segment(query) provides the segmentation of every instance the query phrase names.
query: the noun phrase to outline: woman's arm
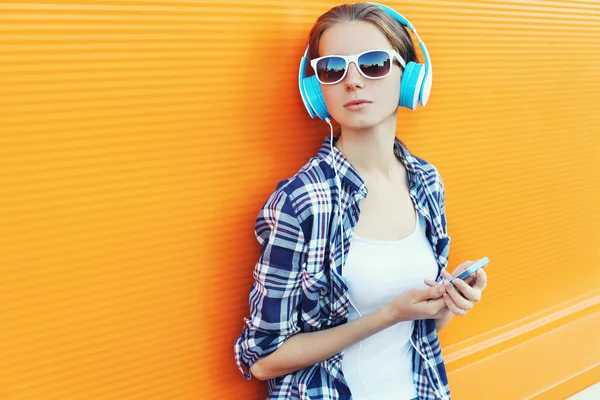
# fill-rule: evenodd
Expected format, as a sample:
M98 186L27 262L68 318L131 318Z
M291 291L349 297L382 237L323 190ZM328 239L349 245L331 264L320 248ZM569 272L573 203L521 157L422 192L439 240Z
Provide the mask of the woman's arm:
M402 292L389 303L373 312L350 322L325 330L313 332L296 334L287 339L277 350L268 356L257 360L250 369L253 375L261 380L265 380L284 375L318 363L340 352L344 349L376 333L399 322L417 319L434 318L439 318L439 311L446 307L442 297L444 290L443 284L435 287L424 289L413 289Z
M250 369L252 375L261 380L265 380L284 375L315 364L340 352L344 349L392 325L392 321L386 313L385 309L380 309L374 312L350 322L330 329L306 333L299 333L287 339L281 347L270 355L257 361Z

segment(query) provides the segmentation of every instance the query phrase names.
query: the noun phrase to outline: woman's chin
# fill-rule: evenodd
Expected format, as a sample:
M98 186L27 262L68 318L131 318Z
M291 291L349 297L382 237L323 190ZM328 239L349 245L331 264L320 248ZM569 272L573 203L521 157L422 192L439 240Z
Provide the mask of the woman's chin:
M342 128L342 130L346 129L353 130L362 130L369 129L377 125L377 121L374 121L373 118L366 118L364 117L360 118L354 117L356 118L347 118L338 122Z

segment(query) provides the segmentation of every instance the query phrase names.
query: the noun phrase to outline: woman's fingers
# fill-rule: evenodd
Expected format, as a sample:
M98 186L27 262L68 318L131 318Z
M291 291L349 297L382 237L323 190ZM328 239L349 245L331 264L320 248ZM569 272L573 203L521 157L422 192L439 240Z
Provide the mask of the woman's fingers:
M480 292L484 290L486 288L487 284L487 275L483 268L481 268L473 275L476 275L476 280L474 286L473 284L473 288L479 290Z
M463 310L470 310L473 306L473 302L467 299L457 291L453 284L449 283L446 286L446 291L449 296L457 307Z
M441 285L431 286L433 287L423 288L417 288L411 289L413 302L417 303L432 299L441 299L442 295L446 290L445 286Z
M472 284L476 279L477 273L473 274L464 280L464 282L468 284L469 286L473 286Z
M424 283L429 286L432 287L437 285L439 284L435 281L427 279L424 279Z
M448 290L442 285L436 285L426 289L428 292L428 298L433 299L439 298Z
M446 291L443 296L446 306L453 314L461 316L466 315L468 310L472 309L475 302L481 301L481 294L487 285L487 275L483 269L481 269L464 280L456 279L451 283L448 282L443 285L438 285L446 287ZM441 275L448 281L458 275L463 271L469 268L475 261L467 260L456 268L453 274L444 269L441 271ZM425 283L432 289L437 282L425 280Z
M466 310L462 309L456 305L454 301L448 294L449 293L444 293L443 298L445 302L447 308L454 314L460 316L466 315Z
M459 290L463 297L472 302L477 302L481 300L481 291L475 288L470 286L467 282L456 278L453 282L454 286Z
M448 279L453 279L451 278L455 277L446 270L444 268L441 272L441 274L444 278L450 280Z

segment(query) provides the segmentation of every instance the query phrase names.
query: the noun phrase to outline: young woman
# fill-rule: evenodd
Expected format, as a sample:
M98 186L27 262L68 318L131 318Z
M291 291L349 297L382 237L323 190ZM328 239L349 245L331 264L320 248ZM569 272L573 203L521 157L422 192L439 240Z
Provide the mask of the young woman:
M254 281L250 293L250 316L235 344L235 356L238 367L249 380L253 376L268 381L269 399L450 399L449 389L437 333L456 315L464 316L481 297L487 279L483 268L465 281L444 282L453 276L446 270L450 239L447 233L442 179L434 165L414 155L395 137L398 102L414 109L416 97L402 79L409 72L409 62L418 63L414 47L400 15L384 6L367 2L337 6L318 18L310 33L307 55L321 91L328 116L318 115L329 123L328 114L340 125L341 135L325 139L319 151L292 177L280 182L259 213L254 231L263 249L254 270ZM474 262L466 261L455 269L455 274L469 267ZM301 80L302 101L313 104L304 91ZM410 65L410 74L418 71Z

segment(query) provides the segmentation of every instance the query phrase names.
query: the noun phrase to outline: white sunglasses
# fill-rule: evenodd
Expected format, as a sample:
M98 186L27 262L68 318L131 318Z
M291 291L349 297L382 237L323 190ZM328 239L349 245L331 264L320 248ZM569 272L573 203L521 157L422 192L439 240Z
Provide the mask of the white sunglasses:
M388 49L378 49L376 50L370 50L353 55L329 55L313 59L310 62L318 81L322 84L328 85L337 83L343 80L346 75L350 63L354 63L357 67L358 71L365 77L371 79L380 79L390 74L393 59L397 60L404 69L406 67L406 63L396 50Z

